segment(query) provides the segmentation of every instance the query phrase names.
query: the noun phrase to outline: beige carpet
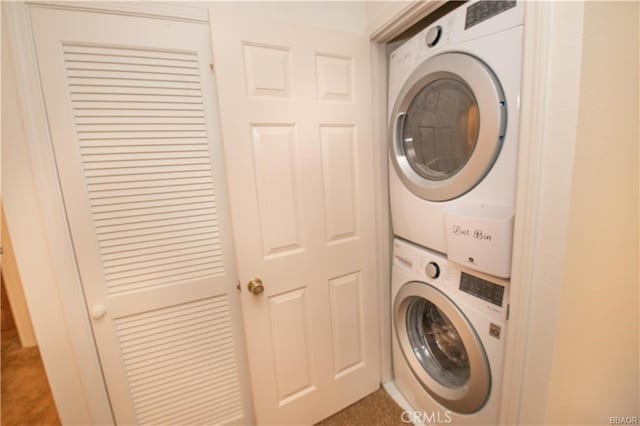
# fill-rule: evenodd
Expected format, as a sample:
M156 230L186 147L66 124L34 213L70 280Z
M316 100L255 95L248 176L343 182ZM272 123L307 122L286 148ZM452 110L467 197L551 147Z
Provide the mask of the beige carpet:
M2 342L1 367L1 426L33 425L60 425L60 421L55 407L38 348L21 348L17 336Z
M403 411L387 393L382 387L379 390L330 417L317 424L320 426L370 426L377 425L384 426L407 425L401 421L401 415Z

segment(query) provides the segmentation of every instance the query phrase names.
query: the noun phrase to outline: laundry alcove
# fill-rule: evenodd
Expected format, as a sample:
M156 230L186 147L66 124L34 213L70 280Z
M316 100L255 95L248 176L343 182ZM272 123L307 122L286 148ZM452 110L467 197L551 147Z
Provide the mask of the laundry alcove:
M228 12L255 16L235 25L207 9L211 4L124 2L52 2L2 3L3 87L10 66L16 81L1 93L12 113L3 116L3 202L37 338L60 415L64 424L99 424L186 421L279 422L279 415L303 424L317 421L392 379L391 361L387 130L385 45L445 2L314 2L307 5L248 3ZM593 48L609 31L583 36L583 14L589 3L526 2L520 150L512 275L513 286L500 414L502 424L545 423L545 408L568 394L549 385L554 360L571 359L569 344L556 348L553 326L565 307L559 304L567 246L581 69L592 70L582 59L582 42ZM216 38L215 22L225 32ZM589 29L598 28L592 14Z

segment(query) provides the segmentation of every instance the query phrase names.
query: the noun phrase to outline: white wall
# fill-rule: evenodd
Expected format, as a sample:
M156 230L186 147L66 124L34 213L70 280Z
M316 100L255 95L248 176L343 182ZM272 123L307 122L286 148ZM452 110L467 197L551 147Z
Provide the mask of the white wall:
M365 1L366 23L366 34L369 35L378 29L383 25L399 14L412 3L412 1L399 0L395 1Z
M639 254L638 97L638 18L638 2L554 2L547 4L551 14L549 26L544 28L551 40L548 52L544 143L543 164L540 174L539 209L534 272L530 297L529 324L525 367L522 371L518 424L608 424L611 416L637 416L640 411L639 366Z
M23 287L22 282L16 261L11 240L10 233L6 224L4 212L1 212L1 224L2 246L3 250L2 259L2 278L5 286L8 299L20 342L23 347L32 347L37 346L37 342Z
M367 28L366 6L369 2L357 1L292 1L288 2L270 1L258 1L254 2L233 2L237 8L244 9L249 13L268 16L290 22L306 24L340 32L360 35L364 35ZM211 2L193 4L198 7L210 7Z
M565 269L553 357L553 366L545 419L545 424L609 424L609 416L638 416L640 412L639 364L639 320L638 311L639 289L638 263L639 259L638 196L639 169L638 92L639 15L637 2L586 2L584 13L584 31L578 124Z
M273 2L269 1L235 2L236 7L243 8L252 13L264 14L290 22L303 23L341 32L367 36L376 30L403 11L415 1L408 0L378 1L304 1ZM207 1L199 3L188 3L192 6L201 8L211 6L212 2Z

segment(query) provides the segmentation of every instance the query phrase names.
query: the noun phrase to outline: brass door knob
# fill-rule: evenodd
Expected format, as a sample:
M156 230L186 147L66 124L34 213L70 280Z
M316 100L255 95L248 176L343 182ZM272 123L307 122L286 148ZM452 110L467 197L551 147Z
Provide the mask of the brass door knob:
M259 278L254 278L248 282L248 289L251 293L255 295L259 295L264 292L264 286L261 279Z

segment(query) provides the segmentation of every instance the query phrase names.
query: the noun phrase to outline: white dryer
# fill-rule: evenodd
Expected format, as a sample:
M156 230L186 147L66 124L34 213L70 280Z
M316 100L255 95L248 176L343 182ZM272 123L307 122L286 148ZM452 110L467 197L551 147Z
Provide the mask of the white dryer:
M523 28L523 2L481 0L468 2L423 30L390 54L389 74L390 148L390 194L393 231L395 235L440 252L449 254L450 259L475 269L505 278L510 276L511 239L515 194ZM455 244L455 253L450 253L451 241L457 238L465 244L464 237L472 245Z
M394 242L392 278L393 362L396 385L418 415L413 418L422 423L444 422L454 424L497 424L507 316L508 281L501 280L467 269L449 261L442 255L396 238Z

